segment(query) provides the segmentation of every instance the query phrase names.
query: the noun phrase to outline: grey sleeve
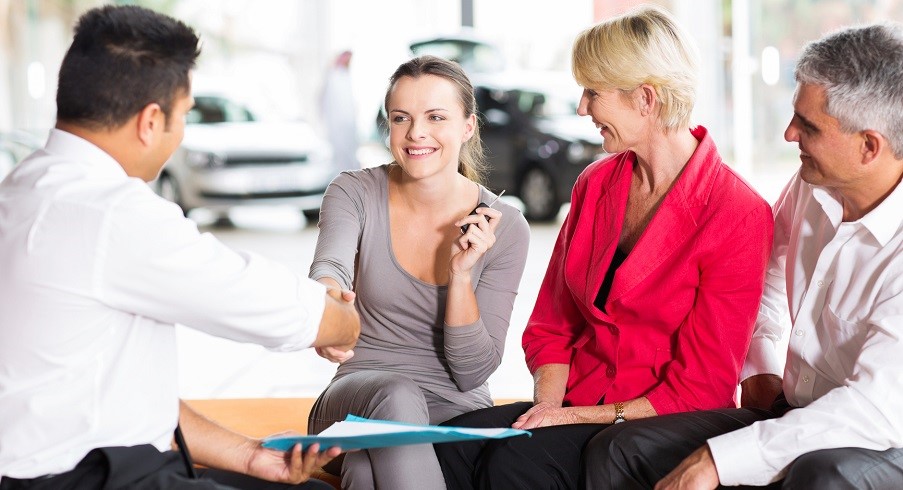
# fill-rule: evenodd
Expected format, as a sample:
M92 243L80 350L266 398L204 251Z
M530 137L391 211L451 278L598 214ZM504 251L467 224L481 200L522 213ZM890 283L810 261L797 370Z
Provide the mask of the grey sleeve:
M323 198L319 224L319 234L313 260L308 277L315 280L325 277L333 278L346 289L351 289L354 282L354 266L364 222L363 196L365 191L359 180L351 174L342 173L330 183Z
M525 267L530 237L529 225L519 212L514 211L505 217L511 224L498 230L498 240L487 258L487 264L478 280L475 292L481 319L470 325L451 327L445 324L444 331L445 354L458 390L469 391L482 385L497 368L501 361L514 302Z

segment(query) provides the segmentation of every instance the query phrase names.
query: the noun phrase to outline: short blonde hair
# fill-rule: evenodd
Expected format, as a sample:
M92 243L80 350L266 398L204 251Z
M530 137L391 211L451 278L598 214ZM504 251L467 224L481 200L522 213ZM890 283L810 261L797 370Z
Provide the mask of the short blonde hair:
M643 84L649 84L655 89L659 102L659 119L662 127L668 130L688 127L696 96L698 54L696 46L669 14L657 7L645 5L636 8L620 16L602 22L582 32L575 40L572 55L572 68L574 77L580 85L588 88L615 89L628 92Z

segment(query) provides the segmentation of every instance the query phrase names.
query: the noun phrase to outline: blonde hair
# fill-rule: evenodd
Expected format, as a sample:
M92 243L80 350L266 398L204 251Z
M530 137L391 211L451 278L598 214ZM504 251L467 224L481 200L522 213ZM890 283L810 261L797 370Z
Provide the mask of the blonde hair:
M659 103L658 117L663 128L669 130L688 127L696 96L698 54L696 46L668 13L658 7L643 5L620 16L604 21L585 30L575 40L572 55L573 76L580 85L589 88L617 89L628 93L643 84L651 85L655 90Z

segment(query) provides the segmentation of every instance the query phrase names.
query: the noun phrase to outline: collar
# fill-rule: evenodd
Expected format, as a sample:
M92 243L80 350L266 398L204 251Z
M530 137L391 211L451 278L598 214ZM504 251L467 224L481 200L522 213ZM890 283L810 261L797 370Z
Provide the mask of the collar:
M880 204L867 214L855 222L868 230L875 238L881 246L885 246L894 236L898 231L903 223L903 216L899 211L903 206L903 185L898 183L894 189ZM842 203L833 192L826 188L819 186L811 186L813 197L819 202L835 229L839 227L842 220L843 208Z
M875 208L859 220L862 225L871 232L871 233L882 246L886 245L894 236L898 231L903 221L903 216L900 212L903 207L903 186L899 182L892 192Z
M54 128L50 130L45 149L49 154L70 156L77 155L80 163L91 168L91 170L112 177L129 177L117 160L96 145L85 139L68 132Z
M706 128L700 125L690 131L699 143L674 185L673 191L678 191L688 207L693 207L706 205L712 192L716 176L720 168L721 159L716 149L715 144Z

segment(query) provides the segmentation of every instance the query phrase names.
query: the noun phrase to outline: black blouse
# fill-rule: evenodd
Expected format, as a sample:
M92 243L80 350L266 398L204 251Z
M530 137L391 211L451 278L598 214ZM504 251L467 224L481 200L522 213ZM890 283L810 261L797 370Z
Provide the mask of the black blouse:
M601 310L605 312L605 304L609 295L615 273L617 270L623 263L627 257L627 253L624 253L620 248L616 248L614 255L595 299L594 305Z

